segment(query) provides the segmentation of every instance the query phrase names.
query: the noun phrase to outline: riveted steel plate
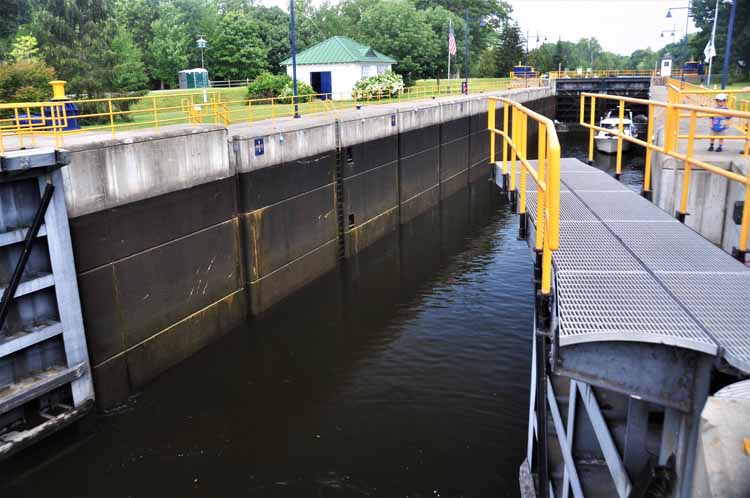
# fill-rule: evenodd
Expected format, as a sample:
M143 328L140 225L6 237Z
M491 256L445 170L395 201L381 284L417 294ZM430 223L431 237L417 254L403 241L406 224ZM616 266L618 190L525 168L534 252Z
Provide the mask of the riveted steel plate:
M716 345L711 339L688 314L649 273L560 272L556 274L561 347L579 343L607 341L631 341L666 344L700 351L710 354L716 354Z
M597 221L595 216L591 212L573 193L567 192L560 192L560 219L562 222L571 221L582 221L593 222ZM530 192L527 196L527 210L533 218L535 216L537 207L536 204L537 192Z
M622 241L651 271L708 272L738 272L750 275L750 269L692 230L681 223L661 222L650 223L646 222L607 222L607 224Z
M626 192L631 190L629 188L612 177L600 171L597 170L588 172L561 172L561 179L568 189L578 192L581 191L617 191Z
M714 397L727 398L750 400L750 380L744 380L727 386L718 391L714 395Z
M553 259L556 271L596 271L607 272L616 271L621 272L644 271L643 267L609 230L601 222L591 223L566 223L562 225L560 232L560 247L554 254Z
M742 274L734 273L665 273L658 273L658 276L672 292L716 339L720 346L725 348L725 359L733 366L746 373L750 373L750 306L748 306L748 293L750 289L750 272Z
M604 221L672 221L679 223L671 216L644 198L631 191L615 192L584 192L577 193L583 202Z

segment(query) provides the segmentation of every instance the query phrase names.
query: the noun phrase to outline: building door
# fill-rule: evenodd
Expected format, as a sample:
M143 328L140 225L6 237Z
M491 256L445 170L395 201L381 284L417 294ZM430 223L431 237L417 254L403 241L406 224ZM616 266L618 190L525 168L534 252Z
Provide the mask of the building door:
M320 87L321 85L320 93L324 94L322 97L324 100L332 98L332 74L329 70L328 72L320 72Z

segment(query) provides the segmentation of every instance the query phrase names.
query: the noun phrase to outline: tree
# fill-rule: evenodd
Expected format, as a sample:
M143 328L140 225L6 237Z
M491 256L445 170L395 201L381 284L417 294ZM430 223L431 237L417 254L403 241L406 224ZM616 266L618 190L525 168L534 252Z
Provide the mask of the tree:
M285 74L285 69L280 63L290 56L291 51L290 36L290 15L277 7L253 6L249 13L250 16L257 21L260 27L260 32L263 44L267 51L267 66L270 72L277 74Z
M437 59L442 52L437 34L432 30L426 20L424 13L416 10L413 4L408 0L381 0L372 4L362 15L359 25L359 30L364 42L377 50L397 59L396 71L408 80L435 76L438 65Z
M142 90L146 88L148 84L148 78L143 60L141 51L135 43L130 33L120 27L112 43L112 49L115 55L115 63L112 69L112 89L117 92L130 92Z
M29 35L19 34L11 46L11 49L9 55L11 61L15 62L37 60L39 51L37 40L33 35Z
M477 76L481 78L490 78L498 76L498 66L495 58L495 54L492 49L488 49L481 53L479 64Z
M111 68L114 62L114 55L111 49L111 43L116 30L111 3L107 0L34 0L32 6L31 32L38 41L41 55L47 64L55 68L58 76L68 82L68 92L92 98L108 90L111 83Z
M750 76L750 28L750 0L737 0L737 5L732 44L730 74L734 73L747 80ZM714 0L693 0L691 9L694 14L693 18L695 25L702 31L689 37L689 58L703 59L703 51L710 37L712 29L715 4ZM727 38L729 17L731 5L720 2L715 44L717 56L713 60L714 73L719 73L723 63Z
M48 100L52 95L52 89L49 84L55 77L55 71L41 60L26 60L9 64L0 64L0 102L37 102Z
M166 84L175 85L179 71L187 68L188 62L188 50L192 40L184 23L182 14L172 2L163 2L159 8L159 18L152 25L153 38L149 48L152 62L151 75L154 79L159 80L163 89Z
M503 25L500 33L498 42L494 49L495 57L497 62L499 74L504 76L509 74L513 69L514 66L525 60L525 51L520 28L516 22L506 21Z
M268 51L264 44L260 24L246 15L236 12L231 12L222 19L212 47L212 72L219 77L227 79L253 78L265 71L268 67L267 63Z

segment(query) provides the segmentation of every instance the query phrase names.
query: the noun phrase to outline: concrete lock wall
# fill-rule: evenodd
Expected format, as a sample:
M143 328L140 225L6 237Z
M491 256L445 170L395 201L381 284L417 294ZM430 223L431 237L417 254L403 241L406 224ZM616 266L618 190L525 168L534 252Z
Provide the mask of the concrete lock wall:
M490 179L486 96L399 103L250 125L183 127L129 134L125 139L98 141L69 146L73 161L63 172L87 338L99 406L111 406L251 316L259 314L337 266L342 259L352 257L469 184ZM512 97L551 117L556 104L549 88L514 91Z

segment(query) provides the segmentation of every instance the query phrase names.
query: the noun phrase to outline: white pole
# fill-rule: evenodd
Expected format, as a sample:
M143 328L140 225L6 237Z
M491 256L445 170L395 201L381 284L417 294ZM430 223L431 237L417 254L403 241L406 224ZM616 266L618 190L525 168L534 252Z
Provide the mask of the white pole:
M711 37L711 43L715 51L715 38L717 23L718 14L719 0L716 0L716 4L714 18L713 27ZM711 79L712 63L713 57L709 57L709 66L706 87L710 87Z
M450 42L449 40L448 47L448 68L447 72L448 82L448 94L450 94L450 82L451 76L450 69L451 59L450 46ZM452 28L452 19L449 19L449 38Z

